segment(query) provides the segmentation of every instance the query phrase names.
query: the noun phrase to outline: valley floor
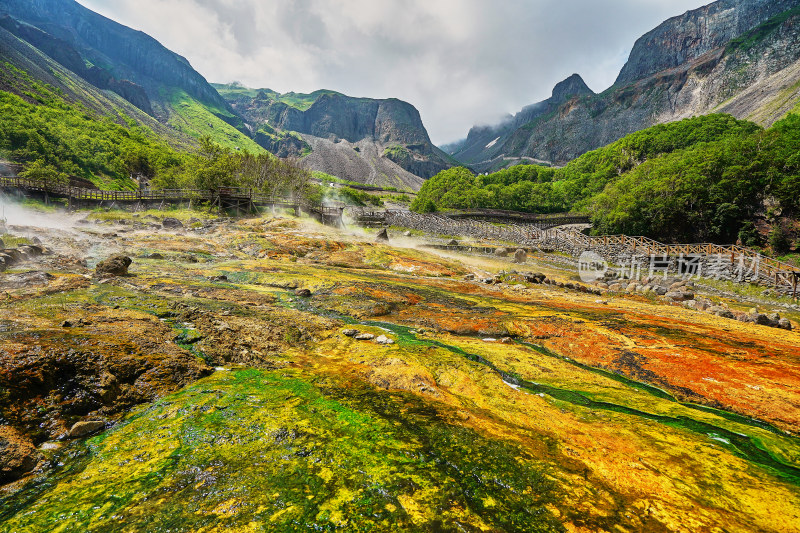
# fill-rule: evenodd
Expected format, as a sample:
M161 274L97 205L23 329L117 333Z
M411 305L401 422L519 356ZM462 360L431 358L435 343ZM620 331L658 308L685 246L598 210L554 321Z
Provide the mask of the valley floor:
M541 271L565 282L573 275L550 264L511 265L502 259L436 255L415 248L413 238L378 245L361 232L345 233L297 219L261 218L234 221L184 217L185 229L158 229L159 216L111 212L90 223L45 230L10 228L9 233L38 237L52 253L0 274L0 444L0 452L22 464L38 463L32 472L0 490L0 531L497 531L800 532L800 333L738 322L635 295L592 295L571 289L512 280L490 285L468 280L510 269ZM127 276L95 275L95 262L117 252L134 258ZM106 430L80 440L75 422L102 421Z

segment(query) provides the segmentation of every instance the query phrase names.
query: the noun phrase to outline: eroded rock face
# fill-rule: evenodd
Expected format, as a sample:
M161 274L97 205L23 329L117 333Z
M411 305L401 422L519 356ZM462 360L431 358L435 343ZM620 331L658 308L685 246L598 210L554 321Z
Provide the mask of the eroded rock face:
M677 67L724 45L732 39L757 26L774 16L798 5L797 0L721 0L669 19L637 40L633 48L628 61L620 72L615 84L620 85L629 84L661 71Z
M768 126L791 110L797 99L784 96L796 92L793 88L800 70L800 32L797 13L781 21L778 17L787 10L800 6L800 0L722 0L668 20L641 38L636 44L614 87L598 95L586 94L556 103L551 99L527 107L516 116L496 126L472 128L466 142L452 155L458 160L471 165L478 171L489 171L480 164L502 155L509 157L524 157L564 164L590 150L607 145L629 134L657 124L709 113L727 113ZM772 20L776 22L763 31L755 29L761 24ZM733 40L742 37L747 45L737 47ZM536 128L522 127L537 119ZM751 40L748 31L759 32Z
M128 269L132 262L132 258L122 255L115 255L97 264L96 271L98 275L123 276L128 275Z
M8 426L0 426L0 484L6 483L17 479L35 468L39 460L39 454L29 439L13 428Z

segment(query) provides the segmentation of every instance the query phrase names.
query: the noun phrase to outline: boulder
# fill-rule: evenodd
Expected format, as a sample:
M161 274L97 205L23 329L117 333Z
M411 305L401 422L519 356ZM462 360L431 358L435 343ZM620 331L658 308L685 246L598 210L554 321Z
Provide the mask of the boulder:
M498 257L507 257L508 255L508 251L506 248L500 247L496 248L494 254Z
M132 264L132 260L130 257L122 255L115 255L97 264L96 269L97 274L101 275L124 276L128 274L128 267Z
M74 424L70 429L68 434L70 438L78 438L86 436L101 430L105 428L105 421L82 421Z
M749 320L758 325L768 326L772 325L772 321L770 319L766 314L762 313L753 313L749 315Z
M363 341L367 341L375 339L375 335L370 333L360 333L353 337L357 340Z
M9 426L0 426L0 484L2 484L13 481L33 470L36 466L39 460L39 455L36 449L31 442L16 430Z
M710 309L710 312L715 315L720 317L732 319L736 317L731 310L721 306L715 306Z
M459 242L457 240L453 239L447 243L447 246L459 246Z
M171 217L165 217L162 222L162 226L167 229L180 229L184 228L183 223L179 220L175 218Z
M781 318L778 323L778 327L785 330L792 331L793 327L791 322L787 319L785 318Z
M347 337L354 337L358 335L359 331L355 329L349 328L342 331L342 334Z
M395 343L396 342L389 338L385 335L381 335L375 339L375 342L382 345L391 345Z
M678 291L672 290L674 291L667 292L664 297L673 301L680 302L688 301L694 299L694 294L688 292L682 291Z
M388 230L387 229L383 229L377 234L376 238L376 242L389 242Z
M521 249L517 249L514 254L514 263L521 264L526 262L527 260L527 253L525 250Z
M295 296L307 298L312 296L312 292L308 289L303 288L299 288L294 291Z

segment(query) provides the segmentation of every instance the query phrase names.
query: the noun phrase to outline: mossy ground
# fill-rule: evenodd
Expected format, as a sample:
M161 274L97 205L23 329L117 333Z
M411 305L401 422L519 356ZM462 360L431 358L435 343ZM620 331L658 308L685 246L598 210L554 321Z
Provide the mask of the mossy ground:
M323 227L282 219L252 219L216 225L213 231L157 232L115 229L134 261L129 276L100 283L79 266L53 270L49 286L10 289L0 313L0 350L36 333L41 353L58 352L56 345L84 342L86 353L115 353L137 334L155 338L138 349L151 354L184 352L196 361L226 368L187 386L160 384L157 401L135 409L107 432L52 454L53 465L1 493L0 531L770 531L800 531L800 335L746 324L641 299L610 297L607 306L580 292L541 286L486 286L460 280L476 264L490 269L497 259L464 262L420 251L367 243ZM348 327L394 339L389 347L341 334ZM64 316L84 318L92 324L79 329L60 328ZM310 299L293 293L296 287L312 290ZM68 417L55 408L40 417ZM102 347L81 339L107 339ZM156 250L166 259L143 258Z

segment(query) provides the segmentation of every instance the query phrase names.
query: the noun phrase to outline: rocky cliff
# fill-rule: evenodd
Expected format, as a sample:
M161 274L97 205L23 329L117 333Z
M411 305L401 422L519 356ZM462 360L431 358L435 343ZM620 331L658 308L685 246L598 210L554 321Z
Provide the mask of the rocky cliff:
M454 145L448 152L459 161L473 166L480 170L489 169L496 164L498 158L502 159L506 151L505 144L510 135L523 126L539 118L553 113L561 106L573 100L594 95L592 91L578 74L574 74L555 86L549 99L526 107L514 116L510 116L499 125L491 126L477 126L471 129L466 140L462 143Z
M303 156L304 163L311 168L351 180L375 184L417 188L421 185L421 178L428 178L453 164L447 155L432 144L417 109L410 104L396 99L353 98L333 91L319 91L309 94L278 94L268 89L248 89L236 84L214 85L231 104L257 131L257 141L274 153Z
M76 50L84 61L104 69L116 80L124 80L142 87L153 104L162 104L164 88L178 88L204 104L226 109L227 104L199 73L194 70L186 59L170 51L149 35L126 27L89 10L72 0L4 0L0 6L0 13L5 13L17 20L35 26L53 38L63 41Z
M615 85L629 84L667 69L675 68L695 60L705 54L724 46L733 39L769 20L773 17L796 6L798 2L791 0L721 0L666 21L650 32L641 37L634 45L628 61L619 74Z
M594 148L606 145L630 133L661 123L713 112L725 112L769 126L800 103L800 0L721 0L707 6L670 19L638 40L613 87L597 95L582 93L555 103L548 101L526 108L514 120L493 128L473 129L465 144L457 147L453 157L482 171L527 159L563 164Z

